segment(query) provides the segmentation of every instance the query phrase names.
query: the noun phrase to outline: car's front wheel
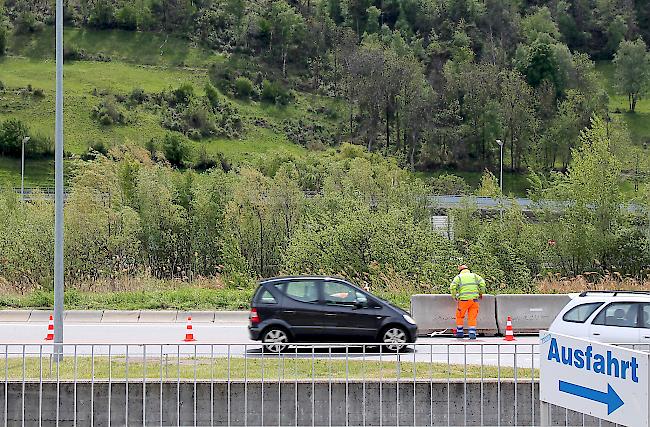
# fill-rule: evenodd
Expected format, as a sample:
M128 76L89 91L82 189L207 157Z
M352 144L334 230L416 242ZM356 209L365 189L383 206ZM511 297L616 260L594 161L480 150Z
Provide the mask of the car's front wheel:
M290 340L288 333L284 329L277 327L271 327L265 331L262 338L262 342L264 343L264 351L274 353L279 353L284 351L288 348L288 344Z
M381 335L381 342L384 343L384 350L392 352L398 352L404 349L408 340L408 332L404 328L397 326L390 326L383 331Z

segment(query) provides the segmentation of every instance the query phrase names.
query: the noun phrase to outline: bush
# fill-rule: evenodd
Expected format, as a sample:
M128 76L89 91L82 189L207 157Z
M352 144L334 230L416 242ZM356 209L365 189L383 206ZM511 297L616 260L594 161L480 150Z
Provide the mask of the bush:
M136 104L141 104L147 101L148 97L143 88L134 88L129 96L130 101Z
M167 134L163 141L163 148L166 159L174 166L179 167L183 167L190 156L191 152L191 147L185 142L183 140L181 136L176 134Z
M94 119L98 120L100 124L107 126L115 124L123 124L127 122L126 117L117 103L112 97L108 97L100 102L100 104L94 107L91 114Z
M191 101L194 96L194 87L190 84L184 84L173 91L172 95L173 97L172 102L173 106L178 105L187 105Z
M116 24L115 15L115 10L111 0L98 0L95 4L90 13L88 21L89 26L101 29L107 29L114 28Z
M137 29L138 22L137 18L137 11L133 5L129 4L125 4L122 8L119 9L115 17L117 23L117 27L126 30L133 31Z
M265 100L270 102L275 103L282 105L286 105L290 103L291 99L291 95L289 91L281 84L277 82L272 82L266 79L265 79L262 84L261 98Z
M251 97L254 92L254 88L253 84L249 78L243 77L238 77L235 81L235 94L238 98L247 99Z
M64 61L68 61L83 60L86 56L85 51L79 48L75 45L67 42L64 46L64 51L63 53Z
M21 34L34 33L42 31L44 27L43 23L37 20L36 16L30 11L25 11L19 15L15 22L14 27L17 34Z
M33 96L37 98L44 98L45 96L44 91L45 90L38 88L33 91Z
M468 195L470 188L463 178L455 175L445 173L432 179L430 184L432 189L432 193L436 195Z
M213 85L208 82L207 84L206 82L205 88L206 96L212 108L216 108L220 106L221 102L220 97L221 99L221 97L218 91Z
M219 164L216 158L207 153L205 146L201 146L198 157L198 161L195 163L194 168L198 171L206 171L215 168Z
M17 157L21 156L22 144L23 138L29 135L29 130L27 126L17 119L10 119L0 124L0 154L8 156Z
M5 55L6 48L7 44L7 30L5 29L1 20L1 14L0 17L0 57Z

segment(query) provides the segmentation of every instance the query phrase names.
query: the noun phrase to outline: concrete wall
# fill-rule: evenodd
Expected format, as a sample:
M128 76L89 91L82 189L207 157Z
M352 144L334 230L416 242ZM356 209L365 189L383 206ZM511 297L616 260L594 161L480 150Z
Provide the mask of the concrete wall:
M434 331L440 331L455 328L456 301L449 294L420 294L411 296L411 313L418 325L418 330L421 335L429 334ZM495 298L493 295L485 295L480 302L480 309L477 321L477 331L482 334L490 336L496 335L498 331L496 320L495 307L496 309Z
M449 384L445 381L392 382L326 381L319 380L315 382L267 382L263 384L257 381L211 382L163 382L161 402L161 382L149 382L145 385L146 397L143 411L143 382L128 383L128 408L126 404L126 386L125 382L80 382L76 384L62 381L58 386L59 426L70 426L74 424L76 400L76 423L80 426L106 426L110 415L111 425L142 425L143 414L147 425L159 425L162 412L162 425L313 425L441 425L539 425L538 384L520 380L516 385L513 381L453 382ZM21 425L24 401L25 425L38 425L40 415L42 425L52 425L56 422L57 386L56 382L43 382L42 387L42 399L39 411L39 382L27 382L23 396L22 382L8 382L7 387L7 425ZM554 425L583 425L582 415L556 408L553 414ZM0 387L0 423L4 424L5 387ZM584 425L599 425L596 420L586 416Z
M514 333L536 334L541 330L548 329L557 315L571 298L568 294L504 294L495 296L485 295L481 301L477 329L479 333L490 336L498 334L505 334L506 321L508 316L512 317ZM423 294L411 296L411 312L418 325L420 335L427 335L435 331L450 330L455 327L455 316L456 304L449 294Z
M537 333L539 330L548 329L557 315L571 299L567 294L536 294L532 295L520 294L503 294L496 297L496 318L500 334L505 334L507 317L512 316L514 333Z

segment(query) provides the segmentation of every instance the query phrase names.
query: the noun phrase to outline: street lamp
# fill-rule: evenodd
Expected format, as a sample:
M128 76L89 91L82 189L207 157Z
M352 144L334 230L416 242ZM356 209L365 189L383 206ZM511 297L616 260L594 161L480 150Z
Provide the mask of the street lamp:
M21 202L23 202L23 204L25 200L24 191L24 174L25 152L25 144L30 140L30 136L25 136L22 140L21 162Z
M495 140L500 147L500 181L499 179L500 187L500 191L503 196L503 141L500 139Z

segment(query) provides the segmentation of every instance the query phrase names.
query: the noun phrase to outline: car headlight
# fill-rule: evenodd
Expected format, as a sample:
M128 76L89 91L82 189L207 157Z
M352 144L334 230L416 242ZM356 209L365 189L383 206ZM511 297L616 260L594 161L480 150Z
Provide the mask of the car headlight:
M403 315L403 317L407 322L411 324L416 325L416 322L411 316L407 315Z

